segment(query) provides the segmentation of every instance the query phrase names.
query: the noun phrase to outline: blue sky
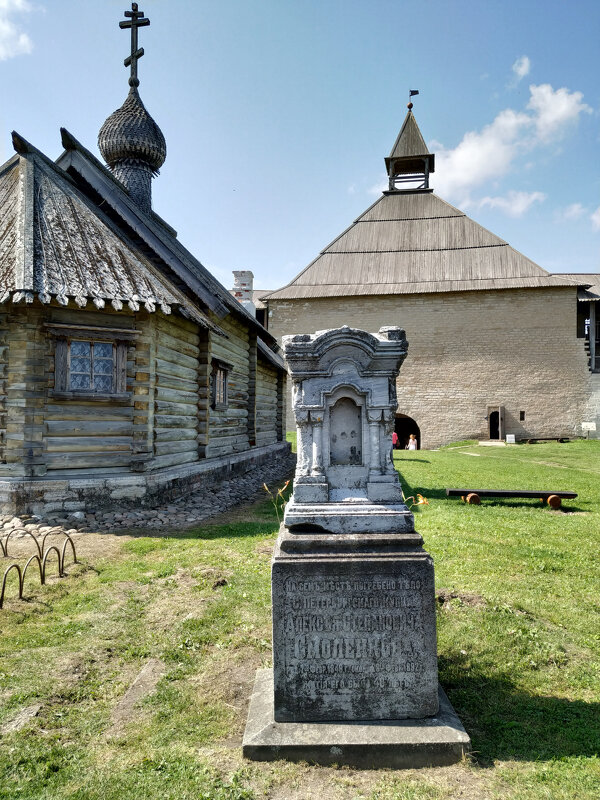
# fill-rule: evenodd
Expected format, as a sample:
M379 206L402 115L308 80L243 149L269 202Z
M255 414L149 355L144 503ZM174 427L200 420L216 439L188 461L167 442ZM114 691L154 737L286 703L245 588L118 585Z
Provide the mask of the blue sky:
M167 138L168 156L153 189L154 209L178 230L181 241L229 288L233 269L253 269L258 287L276 288L287 282L375 200L385 183L384 162L405 116L409 88L419 89L414 111L424 137L436 155L436 171L431 180L434 190L549 271L600 272L600 3L596 0L502 0L201 0L147 0L139 4L152 23L139 34L145 53L139 64L140 95ZM96 134L105 118L126 99L128 72L122 63L129 50L129 35L117 26L129 4L119 0L0 0L0 162L12 156L10 132L13 128L52 158L61 154L59 127L64 126L97 155Z

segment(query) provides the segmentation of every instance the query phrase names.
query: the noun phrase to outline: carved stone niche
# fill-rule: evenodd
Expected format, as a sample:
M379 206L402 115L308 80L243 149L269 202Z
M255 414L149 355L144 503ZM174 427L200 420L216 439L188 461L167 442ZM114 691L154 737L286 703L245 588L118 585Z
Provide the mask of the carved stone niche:
M402 328L387 327L374 334L344 326L337 329L283 338L284 351L293 385L293 406L297 428L298 456L293 495L286 509L285 524L291 530L309 526L314 530L345 533L360 530L406 531L411 529L412 517L404 505L399 479L391 458L391 441L396 409L395 380L409 347Z

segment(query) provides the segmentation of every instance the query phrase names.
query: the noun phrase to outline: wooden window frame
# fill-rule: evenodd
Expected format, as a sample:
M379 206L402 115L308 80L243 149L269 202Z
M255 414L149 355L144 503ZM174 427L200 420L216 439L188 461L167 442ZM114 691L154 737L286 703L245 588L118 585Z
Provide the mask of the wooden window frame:
M212 359L210 395L211 397L211 408L214 410L227 410L229 403L229 374L232 368L232 365L218 359ZM218 377L219 373L223 373L223 392L224 398L222 401L217 399Z
M55 354L54 389L49 392L50 396L59 399L72 399L96 401L123 400L131 397L131 392L126 391L127 373L127 352L129 344L134 341L139 332L129 329L107 328L98 326L72 325L53 323L46 323L46 327L55 341ZM109 342L113 344L113 392L100 392L92 390L70 389L70 347L72 341Z

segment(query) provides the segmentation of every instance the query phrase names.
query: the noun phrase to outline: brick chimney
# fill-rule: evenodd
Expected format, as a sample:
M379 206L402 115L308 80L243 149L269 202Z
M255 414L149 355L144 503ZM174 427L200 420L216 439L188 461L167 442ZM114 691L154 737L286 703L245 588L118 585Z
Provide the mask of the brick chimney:
M254 276L252 271L248 270L239 270L233 271L234 279L234 288L230 291L233 295L244 307L252 316L256 316L256 308L253 302L253 280Z

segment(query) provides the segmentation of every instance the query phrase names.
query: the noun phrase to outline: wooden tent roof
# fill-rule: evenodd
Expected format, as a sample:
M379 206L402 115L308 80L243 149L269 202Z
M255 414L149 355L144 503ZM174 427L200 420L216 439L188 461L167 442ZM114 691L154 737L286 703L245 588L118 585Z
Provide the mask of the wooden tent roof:
M430 153L429 152L413 114L409 111L406 116L404 122L393 147L389 157L390 159L425 155Z
M530 288L574 285L574 281L563 276L552 275L511 247L508 243L481 226L459 210L426 189L386 192L288 285L263 297L264 301L308 298L467 291L489 289Z

